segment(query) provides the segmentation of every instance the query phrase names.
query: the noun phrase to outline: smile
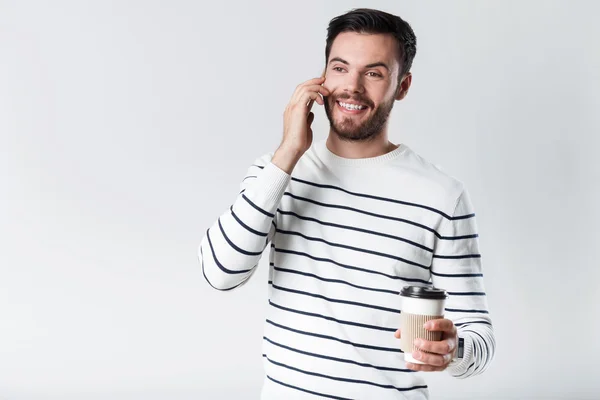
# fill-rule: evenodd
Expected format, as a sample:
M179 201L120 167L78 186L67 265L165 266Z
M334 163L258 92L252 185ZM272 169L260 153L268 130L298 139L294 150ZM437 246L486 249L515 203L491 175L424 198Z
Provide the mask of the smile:
M368 108L367 106L357 104L345 103L340 101L336 101L337 104L339 108L343 111L348 112L354 114L359 113L364 110Z

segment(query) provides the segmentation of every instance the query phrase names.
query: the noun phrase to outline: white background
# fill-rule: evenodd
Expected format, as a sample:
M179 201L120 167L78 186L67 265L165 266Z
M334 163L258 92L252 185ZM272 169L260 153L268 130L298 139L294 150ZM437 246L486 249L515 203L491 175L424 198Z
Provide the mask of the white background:
M364 4L400 15L411 23L419 39L409 96L393 109L390 131L393 142L403 142L465 183L478 213L486 288L498 342L496 359L486 374L465 380L453 380L445 372L426 375L434 399L599 399L599 241L600 165L597 156L600 132L600 29L594 20L600 13L598 1L297 1L206 1L136 1L54 2L0 1L0 399L257 399L263 375L260 348L266 304L266 257L248 285L228 293L214 292L203 279L196 254L203 233L235 199L240 179L256 157L275 149L281 138L283 109L297 84L319 75L323 67L326 27L332 17ZM324 139L329 126L322 108L316 105L315 138Z

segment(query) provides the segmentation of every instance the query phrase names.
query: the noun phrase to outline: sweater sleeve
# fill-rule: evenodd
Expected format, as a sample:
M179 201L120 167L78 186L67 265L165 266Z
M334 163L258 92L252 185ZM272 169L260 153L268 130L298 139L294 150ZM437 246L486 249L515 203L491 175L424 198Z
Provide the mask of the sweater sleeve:
M272 153L260 158L250 167L240 185L241 190L232 206L219 217L205 233L198 249L198 254L204 278L212 288L219 290L231 290L241 286L252 276L260 260L263 251L272 239L275 233L276 225L275 213L286 188L291 176L270 162Z
M465 378L480 374L488 368L495 354L495 337L485 291L477 225L474 210L468 193L464 187L457 201L453 215L449 218L445 217L441 223L436 241L431 269L433 286L447 290L449 296L445 310L445 318L452 320L457 329L458 336L464 338L464 351L463 358L452 362L446 370L455 378Z

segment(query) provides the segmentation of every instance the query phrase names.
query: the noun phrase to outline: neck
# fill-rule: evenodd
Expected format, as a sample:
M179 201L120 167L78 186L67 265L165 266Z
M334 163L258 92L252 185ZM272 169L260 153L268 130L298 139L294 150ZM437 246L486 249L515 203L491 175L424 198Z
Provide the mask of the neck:
M385 130L372 140L366 141L351 141L343 140L334 132L330 130L326 143L327 147L331 152L340 157L352 159L369 158L383 155L398 148L398 145L389 142L387 133Z

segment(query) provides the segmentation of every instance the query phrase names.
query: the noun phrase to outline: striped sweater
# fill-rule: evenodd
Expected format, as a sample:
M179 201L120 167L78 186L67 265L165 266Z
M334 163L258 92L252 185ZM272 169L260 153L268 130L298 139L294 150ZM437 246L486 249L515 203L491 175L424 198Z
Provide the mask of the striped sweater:
M265 248L270 245L267 317L265 323L262 353L265 375L261 399L331 398L336 399L425 399L429 397L425 373L407 369L394 332L399 328L400 290L404 285L433 285L449 292L444 316L453 321L465 344L464 358L445 370L459 379L482 373L494 357L495 341L484 288L475 214L467 191L461 182L438 169L404 144L393 151L378 157L358 159L342 158L329 151L324 140L313 144L300 160L290 176L270 162L272 153L259 158L249 169L241 184L241 191L232 206L206 231L198 250L204 277L213 288L226 291L242 286L253 274Z

